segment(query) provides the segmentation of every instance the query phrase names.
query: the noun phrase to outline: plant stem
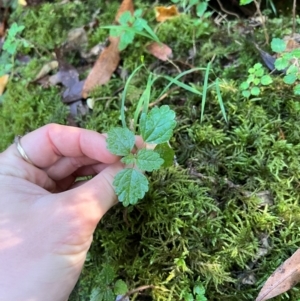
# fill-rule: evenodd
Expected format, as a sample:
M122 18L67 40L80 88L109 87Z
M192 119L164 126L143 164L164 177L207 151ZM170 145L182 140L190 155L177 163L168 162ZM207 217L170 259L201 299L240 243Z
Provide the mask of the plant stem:
M293 16L293 22L292 37L293 37L296 31L296 7L297 5L296 0L294 0L293 3L293 8L292 12Z
M266 26L264 20L264 16L263 16L261 11L260 8L260 3L256 0L253 1L256 7L257 12L259 15L260 16L263 28L266 41L266 44L269 44L269 37Z

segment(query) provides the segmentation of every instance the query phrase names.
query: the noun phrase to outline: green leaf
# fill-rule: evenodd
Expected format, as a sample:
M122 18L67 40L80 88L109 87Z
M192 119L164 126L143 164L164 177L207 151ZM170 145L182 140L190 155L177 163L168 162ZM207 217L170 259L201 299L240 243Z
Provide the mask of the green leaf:
M245 98L249 98L251 94L250 90L244 90L243 92L242 90L242 94Z
M123 295L127 293L128 292L128 288L126 283L122 280L120 279L118 280L117 280L114 286L114 293L117 295Z
M245 5L249 4L253 2L253 0L240 0L240 5Z
M148 114L142 113L139 121L140 133L143 138L145 142L157 144L167 142L171 137L173 133L173 129L174 129L176 125L175 116L175 112L169 108L166 104L160 107L161 108L156 107L151 110Z
M266 86L271 84L273 81L270 75L265 75L261 77L260 82L261 84Z
M134 22L132 26L135 30L140 31L142 31L147 24L147 21L141 18L137 18Z
M102 301L103 299L103 293L100 288L93 288L93 289L90 296L90 301Z
M291 54L292 56L298 59L300 58L300 49L298 48L297 48L293 50L292 49Z
M142 16L143 10L142 9L138 9L134 11L134 15L136 18L140 18Z
M264 72L265 71L261 68L262 69L257 69L254 74L255 74L255 76L259 77L263 76Z
M120 15L118 22L122 25L128 25L128 22L131 20L132 16L131 12L130 11L126 11Z
M247 82L250 83L254 81L255 79L255 75L254 74L250 74L248 77Z
M131 164L135 164L136 158L134 154L130 153L130 154L122 158L121 161L122 162L127 165Z
M198 17L202 17L206 11L207 9L208 3L206 2L203 2L199 3L196 7L196 13Z
M205 289L203 285L198 283L198 284L195 285L193 289L193 292L194 294L203 295L205 294Z
M193 295L190 293L186 293L184 296L184 301L194 301Z
M148 181L146 177L140 172L135 169L126 168L121 171L115 176L113 184L115 188L115 191L118 196L120 202L122 202L124 206L128 206L130 204L135 205L139 199L143 198L145 194L148 190Z
M283 52L286 48L286 44L284 40L282 39L277 38L273 38L271 44L271 48L274 52L278 53Z
M16 23L14 22L10 27L8 33L9 36L11 37L15 37L17 33L22 32L25 28L25 26L21 25L20 26Z
M300 95L300 84L297 84L294 88L294 94L296 95Z
M297 76L294 74L289 74L283 77L283 79L284 83L289 84L289 85L294 84L297 79Z
M247 90L249 87L249 83L245 81L243 82L242 82L239 88L241 89L239 90Z
M259 70L263 68L261 67L263 67L261 63L257 63L252 67L256 70Z
M163 144L158 144L154 149L155 153L156 151L164 161L164 162L162 165L162 167L168 167L172 166L174 162L174 158L175 154L174 150L170 147L168 143L161 143Z
M258 96L260 93L260 89L257 87L253 87L250 91L251 95L256 96Z
M130 28L131 30L124 31L121 36L120 39L120 41L118 47L120 51L124 50L129 44L133 43L134 38L135 36L135 32Z
M295 66L296 65L293 65L289 66L289 67L286 72L286 74L297 74L299 71L299 67Z
M110 284L115 279L116 275L114 270L113 267L108 264L105 264L98 277L101 283L101 288L104 287L105 287Z
M289 63L289 60L285 57L280 57L282 58L278 58L275 60L275 64L274 64L276 69L280 71L281 70L283 70L288 67Z
M203 295L196 295L196 297L195 301L207 301L207 298Z
M260 79L259 78L255 78L253 81L253 83L254 85L258 85L260 83Z
M141 170L146 171L151 171L159 169L164 162L164 161L157 152L156 152L152 150L142 149L137 152L137 154L136 163L138 168Z
M113 128L106 134L108 135L107 140L107 149L113 154L120 156L125 156L129 154L133 148L135 143L135 137L133 133L127 128L115 127L117 128Z
M248 73L253 74L255 71L255 69L253 68L249 68L248 71Z

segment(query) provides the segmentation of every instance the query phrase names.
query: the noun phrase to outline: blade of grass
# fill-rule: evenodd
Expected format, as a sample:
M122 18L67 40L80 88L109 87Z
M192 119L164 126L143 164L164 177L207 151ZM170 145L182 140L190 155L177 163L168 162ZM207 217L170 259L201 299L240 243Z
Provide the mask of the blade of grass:
M223 101L222 96L220 90L219 82L219 78L218 77L215 81L215 85L217 96L218 101L220 106L223 117L225 120L227 124L228 122L227 117Z
M206 68L202 68L196 67L198 68L193 68L185 71L176 76L174 79L177 80L184 76L184 75L195 72L196 71L206 70ZM169 83L164 89L158 97L159 98L164 94L165 94L168 89L168 88L175 82L171 81Z
M135 131L138 124L138 121L139 115L142 110L143 107L143 113L147 113L148 108L150 100L151 87L155 79L153 79L153 75L151 72L148 77L147 82L146 88L143 92L138 102L134 115L134 129Z
M203 91L201 105L201 110L200 123L202 123L203 119L205 106L207 93L208 85L209 72L210 70L211 62L209 62L206 68L205 77L204 76Z
M121 117L122 125L125 129L127 126L126 127L125 110L125 101L128 88L130 82L134 76L144 65L143 63L142 65L138 66L132 73L128 78L125 84L124 89L122 94L121 103Z
M160 76L162 77L169 80L171 84L175 84L180 87L186 90L195 94L197 94L201 96L203 94L195 88L191 86L179 81L175 78L174 78L167 76L163 75L165 76Z

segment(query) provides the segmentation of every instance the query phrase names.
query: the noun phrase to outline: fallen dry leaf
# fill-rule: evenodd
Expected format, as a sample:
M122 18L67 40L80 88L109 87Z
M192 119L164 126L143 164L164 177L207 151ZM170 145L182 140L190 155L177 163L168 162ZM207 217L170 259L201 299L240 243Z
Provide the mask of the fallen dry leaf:
M0 79L0 95L2 95L8 82L9 76L8 74L1 76Z
M156 20L159 22L163 22L167 20L175 17L179 15L179 13L177 7L174 5L166 7L162 6L158 6L154 8L156 17Z
M59 64L57 60L56 60L49 62L44 65L36 76L34 80L32 81L34 82L38 81L40 79L45 76L50 72L57 68Z
M288 290L296 285L300 280L300 249L299 249L279 267L275 271L268 279L261 290L255 301L262 301L267 300L276 296Z
M154 56L163 61L166 61L172 57L172 49L168 46L166 44L155 42L153 42L147 46L146 47L147 51Z
M83 87L82 95L85 99L91 90L97 86L106 84L110 80L111 76L117 67L119 63L120 59L120 53L118 47L119 41L119 37L110 37L110 45L103 50L99 57L88 76Z
M118 48L119 42L119 37L109 37L110 45L104 49L101 53L84 83L82 94L83 97L87 99L89 92L97 86L106 84L110 79L113 73L116 69L119 64L120 58L120 52ZM120 15L126 11L134 12L133 1L131 0L123 0L116 15L115 20L117 22Z

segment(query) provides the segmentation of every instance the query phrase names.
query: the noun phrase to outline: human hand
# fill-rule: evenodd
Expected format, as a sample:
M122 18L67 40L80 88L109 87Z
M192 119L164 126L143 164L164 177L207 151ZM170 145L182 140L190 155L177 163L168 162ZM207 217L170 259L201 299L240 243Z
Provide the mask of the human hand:
M21 141L23 149L34 165L30 164L23 159L14 143L0 155L0 276L0 301L66 301L74 286L79 276L92 240L93 233L98 222L108 209L114 205L117 200L112 185L113 178L123 167L118 157L110 154L106 147L106 137L93 131L52 124L50 124L24 136ZM97 175L89 181L73 183L78 176Z

